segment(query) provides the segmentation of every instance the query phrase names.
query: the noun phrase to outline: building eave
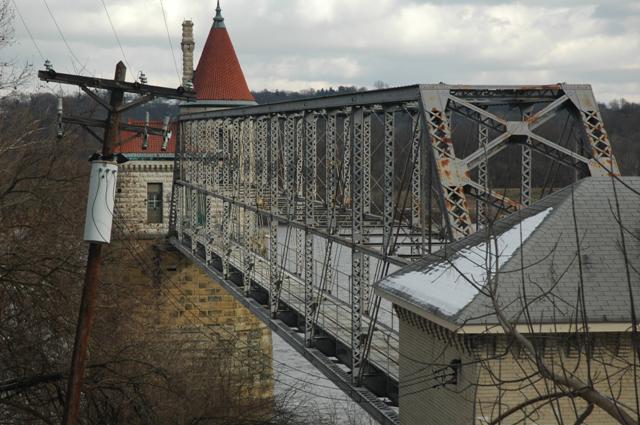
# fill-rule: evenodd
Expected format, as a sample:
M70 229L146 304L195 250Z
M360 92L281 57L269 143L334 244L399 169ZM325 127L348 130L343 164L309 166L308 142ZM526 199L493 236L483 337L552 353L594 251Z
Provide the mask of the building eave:
M497 323L473 324L462 325L432 313L394 294L376 287L375 292L376 294L398 306L412 313L446 329L454 333L464 335L468 335L495 334L493 335L505 334L503 328ZM516 330L522 334L543 334L566 333L584 332L586 330L582 327L576 328L575 323L548 323L516 324ZM629 322L590 322L588 325L588 332L593 333L624 333L631 332L633 325Z

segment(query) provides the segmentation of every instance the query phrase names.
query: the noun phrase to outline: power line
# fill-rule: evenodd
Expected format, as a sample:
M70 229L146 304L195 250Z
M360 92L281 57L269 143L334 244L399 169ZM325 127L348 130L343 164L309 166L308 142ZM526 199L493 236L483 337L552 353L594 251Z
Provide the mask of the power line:
M72 58L71 62L75 72L81 74L83 70L86 70L86 67L82 66L82 63L75 54L71 48L64 35L47 2L47 0L42 0L59 33L64 43ZM81 68L79 73L73 60L77 61Z
M43 54L36 41L21 13L15 1L16 0L12 0L12 2L17 13L24 27L32 42L34 46L41 58L43 62L47 60L46 59Z
M181 85L182 81L178 67L172 42L168 25L165 10L163 3L163 0L160 0L160 4L161 6L164 23L171 52L173 62L177 77L178 77L179 85Z
M18 15L20 20L28 35L32 43L42 60L43 65L47 60L39 46L28 25L16 3L15 0L12 0L12 3ZM62 96L62 89L60 84L58 84L59 91L57 94ZM53 90L50 91L53 92Z
M131 70L133 70L127 58L120 40L116 30L113 24L111 17L104 0L100 0L105 11L107 16L108 21L110 25L115 38L118 44L124 60L128 68L130 75L135 82L135 77Z

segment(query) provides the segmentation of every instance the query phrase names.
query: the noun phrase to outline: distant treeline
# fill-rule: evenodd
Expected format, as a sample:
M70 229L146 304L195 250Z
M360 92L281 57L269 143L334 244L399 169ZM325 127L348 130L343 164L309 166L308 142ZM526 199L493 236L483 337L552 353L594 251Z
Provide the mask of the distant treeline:
M366 87L346 86L339 86L336 88L331 87L326 89L308 89L299 91L269 90L263 90L258 92L254 91L252 93L258 104L263 104L295 100L305 98L351 93L361 91L366 91Z

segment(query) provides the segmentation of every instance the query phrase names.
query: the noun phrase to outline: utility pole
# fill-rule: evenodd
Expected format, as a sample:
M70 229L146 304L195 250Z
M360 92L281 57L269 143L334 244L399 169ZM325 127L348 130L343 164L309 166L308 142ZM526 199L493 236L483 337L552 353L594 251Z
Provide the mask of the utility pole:
M174 89L125 82L126 68L122 61L116 65L114 80L109 80L57 73L51 68L38 72L41 80L77 85L95 101L108 110L108 115L106 121L93 120L84 118L63 117L62 121L81 125L102 142L102 160L113 161L113 149L118 143L120 130L124 129L138 131L147 134L162 134L166 136L167 129L158 129L128 125L121 125L120 120L122 112L152 100L156 97L167 97L183 100L194 100L195 92L187 92L181 87ZM80 308L76 331L65 404L62 425L76 425L78 420L82 387L85 373L87 354L94 319L101 260L102 243L90 242ZM108 104L88 88L90 87L110 90L110 100ZM140 98L123 105L125 91L140 94ZM89 127L103 127L105 132L101 138Z

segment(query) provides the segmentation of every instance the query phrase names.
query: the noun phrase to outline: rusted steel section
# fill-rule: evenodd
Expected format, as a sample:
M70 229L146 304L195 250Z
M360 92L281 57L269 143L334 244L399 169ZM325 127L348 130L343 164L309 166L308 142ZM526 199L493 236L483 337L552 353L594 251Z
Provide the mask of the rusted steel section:
M470 215L464 191L464 187L469 180L468 168L460 161L456 157L454 149L449 120L446 113L449 90L437 87L422 87L422 105L424 113L425 123L429 133L431 147L435 161L437 174L439 178L441 196L441 200L447 212L445 216L449 227L449 239L454 240L470 234L475 230Z
M563 89L578 111L583 124L586 135L591 148L591 159L588 165L591 176L600 176L604 175L619 176L620 172L618 164L613 154L613 151L598 108L597 104L590 86L577 86L563 85Z

